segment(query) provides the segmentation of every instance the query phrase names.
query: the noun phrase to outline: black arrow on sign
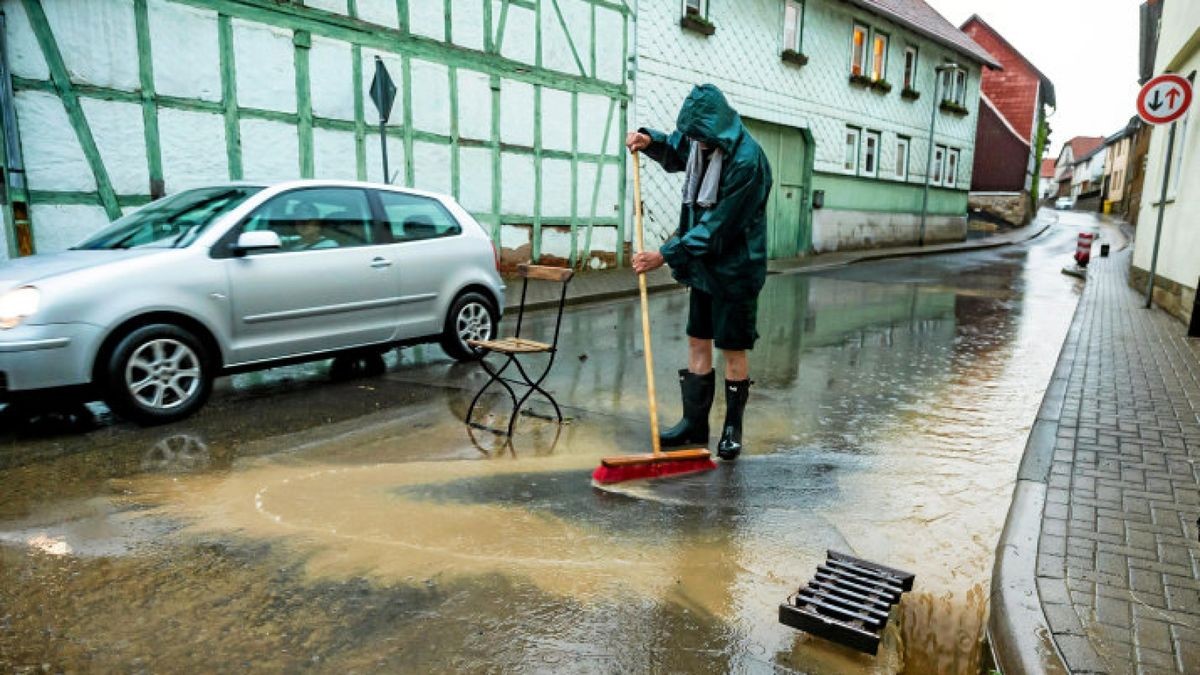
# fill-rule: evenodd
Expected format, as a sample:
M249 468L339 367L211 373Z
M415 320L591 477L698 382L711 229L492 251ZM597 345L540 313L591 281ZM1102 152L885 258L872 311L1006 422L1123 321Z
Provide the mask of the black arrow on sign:
M1147 102L1147 106L1151 111L1156 111L1162 107L1161 92L1156 89L1154 93L1154 97L1152 101Z

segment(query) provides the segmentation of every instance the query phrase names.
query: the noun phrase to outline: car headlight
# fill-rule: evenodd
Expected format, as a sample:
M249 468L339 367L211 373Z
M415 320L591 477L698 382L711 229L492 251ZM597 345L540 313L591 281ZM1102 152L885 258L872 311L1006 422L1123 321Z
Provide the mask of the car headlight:
M10 329L19 325L38 310L40 302L40 291L33 287L21 287L8 292L0 296L0 329Z

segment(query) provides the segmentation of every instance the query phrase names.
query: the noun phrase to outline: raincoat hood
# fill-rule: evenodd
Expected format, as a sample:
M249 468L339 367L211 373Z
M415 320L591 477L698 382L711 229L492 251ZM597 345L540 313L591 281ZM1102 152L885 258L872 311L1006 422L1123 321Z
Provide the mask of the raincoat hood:
M676 121L677 129L689 138L718 147L727 154L732 154L744 132L744 128L739 115L729 104L722 92L715 86L710 84L696 85L682 105Z

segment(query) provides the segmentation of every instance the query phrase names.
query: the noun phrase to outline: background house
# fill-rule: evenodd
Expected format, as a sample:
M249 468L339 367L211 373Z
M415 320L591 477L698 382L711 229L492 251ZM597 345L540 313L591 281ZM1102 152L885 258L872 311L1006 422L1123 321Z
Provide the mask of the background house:
M1046 123L1046 109L1056 105L1053 83L998 32L977 15L973 15L960 28L999 61L1003 69L985 69L982 74L980 114L976 135L976 146L988 148L987 153L976 153L971 182L970 208L988 211L1014 224L1024 224L1032 218L1036 210L1034 195L1038 192L1040 161L1048 139L1049 127Z
M1124 128L1105 139L1106 159L1104 168L1102 197L1105 211L1127 218L1130 212L1130 205L1134 196L1140 196L1141 186L1135 184L1134 179L1141 177L1145 173L1134 171L1135 163L1144 162L1144 155L1139 156L1136 151L1147 144L1140 143L1141 137L1148 135L1150 129L1135 115Z
M973 162L981 66L995 63L989 54L920 0L755 0L749 1L665 0L638 3L637 92L630 120L637 125L671 130L680 104L695 82L710 81L723 89L769 156L776 178L771 207L771 256L915 243L920 237L920 212L928 159L930 115L936 118L926 241L964 239L968 190ZM654 243L667 238L677 225L681 176L653 170L644 173L646 211ZM689 7L706 20L702 27L681 27ZM945 72L935 88L935 66L955 62L960 68Z
M1200 212L1200 134L1196 130L1196 102L1176 124L1175 142L1165 204L1157 270L1159 276L1154 299L1160 306L1186 321L1191 318L1200 271L1200 230L1196 226L1196 214ZM1195 81L1200 62L1200 3L1167 1L1160 4L1162 14L1154 61L1156 74L1164 72L1176 73ZM1130 278L1133 287L1144 289L1152 257L1170 125L1152 126L1146 163L1146 172Z
M1051 198L1055 195L1058 186L1055 182L1055 167L1056 159L1047 157L1041 160L1041 164L1040 175L1038 185L1038 200L1046 200Z
M1055 182L1058 186L1056 196L1078 196L1073 190L1075 183L1074 170L1079 158L1085 157L1095 149L1103 145L1104 137L1097 137L1077 136L1066 142L1061 149L1055 165Z
M626 154L621 146L631 88L627 57L633 42L632 12L626 3L557 0L554 11L537 10L534 3L484 0L315 0L275 3L220 1L67 2L60 0L2 0L7 27L3 35L16 100L0 101L12 112L7 128L9 178L4 231L8 253L60 250L130 209L187 187L233 179L268 181L306 177L383 180L376 112L368 95L376 55L382 58L399 90L386 133L394 183L452 194L489 229L509 260L537 257L605 266L622 262ZM19 184L22 157L28 189Z

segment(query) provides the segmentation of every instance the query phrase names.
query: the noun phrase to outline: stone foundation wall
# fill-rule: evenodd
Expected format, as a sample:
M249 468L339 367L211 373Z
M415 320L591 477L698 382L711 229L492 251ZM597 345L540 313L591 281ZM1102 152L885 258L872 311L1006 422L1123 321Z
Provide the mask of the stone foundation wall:
M891 213L819 209L814 212L813 241L814 252L821 253L845 250L856 250L917 245L920 233L920 216L908 213ZM926 223L925 244L962 241L966 240L967 220L965 216L929 215Z
M968 210L973 211L985 211L1015 226L1021 226L1027 224L1032 218L1029 195L1025 191L1017 194L1004 194L970 193L968 197Z
M1156 274L1153 300L1155 304L1180 320L1186 325L1190 322L1197 292L1196 288L1185 286L1168 278ZM1148 271L1136 266L1131 266L1129 277L1129 284L1144 295L1148 277Z

